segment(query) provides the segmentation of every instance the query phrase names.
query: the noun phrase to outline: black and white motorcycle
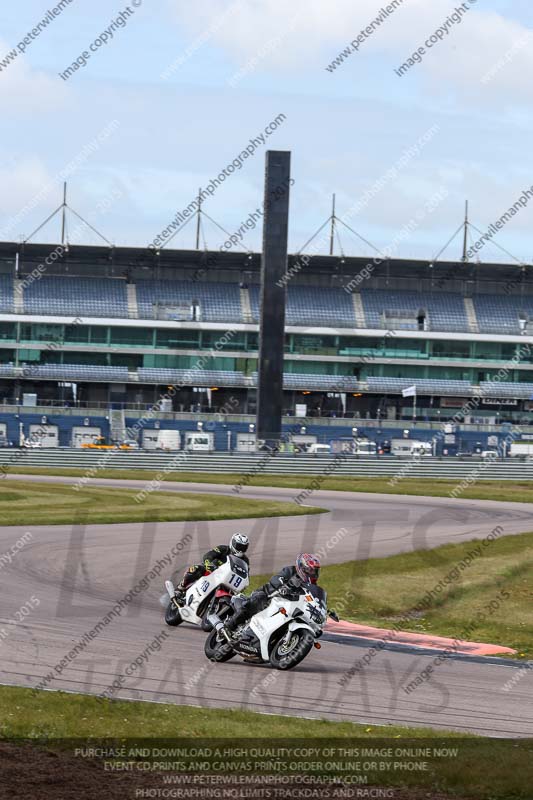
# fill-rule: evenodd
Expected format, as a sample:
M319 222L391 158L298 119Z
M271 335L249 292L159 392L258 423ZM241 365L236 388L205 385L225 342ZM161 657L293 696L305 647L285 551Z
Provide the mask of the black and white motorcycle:
M230 555L225 563L210 573L207 572L187 589L183 605L178 603L175 596L176 590L171 580L165 581L165 586L169 599L165 613L165 622L171 626L176 626L184 622L201 626L204 631L210 631L212 626L207 617L212 614L216 614L218 619L223 619L231 609L231 599L234 594L241 592L249 585L249 566L244 560L234 555Z
M249 621L236 630L230 643L220 632L223 622L214 615L210 615L209 620L213 628L206 641L204 651L209 660L221 662L226 661L239 654L243 660L256 663L270 663L272 667L281 670L289 670L301 663L313 647L320 649L321 645L317 640L321 637L328 615L338 622L336 612L327 609L327 594L321 587L306 583L300 591L283 597L279 591L273 594L267 607L253 616ZM231 600L232 612L236 611L245 598L236 597Z

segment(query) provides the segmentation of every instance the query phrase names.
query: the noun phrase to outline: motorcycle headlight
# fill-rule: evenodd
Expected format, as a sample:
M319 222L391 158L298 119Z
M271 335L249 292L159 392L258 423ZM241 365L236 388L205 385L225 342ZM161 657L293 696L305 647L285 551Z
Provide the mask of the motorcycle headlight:
M313 605L309 604L308 607L308 612L311 619L315 624L320 625L324 624L326 618L322 610Z

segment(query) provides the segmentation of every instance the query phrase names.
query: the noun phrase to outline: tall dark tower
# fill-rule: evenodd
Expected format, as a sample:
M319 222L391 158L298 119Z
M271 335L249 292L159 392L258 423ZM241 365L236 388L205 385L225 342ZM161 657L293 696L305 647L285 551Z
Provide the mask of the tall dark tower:
M259 368L256 429L258 440L264 440L270 445L276 445L281 437L283 401L283 376L284 342L287 272L288 221L290 180L290 151L266 151L263 244L261 275L260 325L259 346Z

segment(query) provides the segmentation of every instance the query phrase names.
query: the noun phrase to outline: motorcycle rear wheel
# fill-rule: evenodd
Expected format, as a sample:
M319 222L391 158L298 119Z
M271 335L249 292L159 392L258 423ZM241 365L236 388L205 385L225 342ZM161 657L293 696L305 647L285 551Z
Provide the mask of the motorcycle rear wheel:
M298 629L291 634L288 644L285 640L285 637L275 645L270 655L270 662L273 668L286 671L293 668L299 664L308 654L312 648L314 643L314 637L308 630L302 629Z
M224 643L217 640L217 631L213 630L206 639L204 650L206 657L212 661L222 663L231 659L236 655L235 651L227 644Z
M183 621L179 610L172 601L169 601L165 611L165 621L167 625L172 626L176 626L180 625Z

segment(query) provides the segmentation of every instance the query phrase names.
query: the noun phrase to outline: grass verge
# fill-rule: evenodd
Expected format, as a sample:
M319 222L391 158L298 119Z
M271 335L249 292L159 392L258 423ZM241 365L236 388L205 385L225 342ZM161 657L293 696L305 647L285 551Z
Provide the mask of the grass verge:
M302 508L296 504L291 503L194 493L152 492L141 502L135 502L136 490L89 486L78 492L68 485L18 481L0 483L0 518L2 526L40 524L107 523L158 521L182 521L235 519L321 513L322 509Z
M234 473L221 474L217 473L176 472L168 474L161 478L161 474L156 471L145 470L101 469L95 477L128 480L152 481L157 474L160 480L171 482L185 482L208 483L224 485L238 485L257 486L302 489L308 487L315 476L303 475L259 475L251 476ZM448 497L450 492L457 486L458 480L423 479L404 479L394 486L389 485L389 478L361 478L349 476L328 476L321 480L320 489L353 492L361 492L402 495ZM533 485L531 481L509 481L479 480L477 483L466 489L459 495L463 499L477 499L533 503ZM76 468L50 468L12 467L9 472L15 474L42 475L54 475L70 477L80 477L86 475L87 470Z
M103 701L87 695L47 691L40 691L35 695L32 689L6 686L0 686L0 705L2 709L0 736L4 738L24 737L37 739L45 737L55 738L84 737L105 738L138 737L154 738L165 737L233 737L242 738L305 737L311 734L309 720L293 717L266 715L235 709L212 709L156 703L120 701ZM443 735L429 729L409 729L393 726L380 727L317 720L312 723L312 736L328 738L334 735L342 738L359 737L400 736L427 737Z
M328 604L345 620L386 628L398 625L402 630L496 644L515 648L522 659L533 659L533 533L498 538L484 547L479 540L364 561L354 561L322 568L320 583L328 592ZM271 576L253 576L252 589L264 582Z
M394 793L394 797L453 797L500 800L527 800L533 779L532 743L527 741L483 739L427 729L412 729L395 726L376 726L318 720L314 721L231 709L208 709L140 702L108 701L102 704L94 697L53 692L40 692L36 699L31 689L0 687L0 699L3 712L0 727L0 738L7 740L29 739L42 746L48 745L71 752L83 740L90 739L93 744L105 743L129 748L141 743L146 748L164 745L185 747L186 741L194 747L218 746L208 739L221 737L234 748L263 746L268 747L316 747L306 762L312 762L308 769L292 767L287 757L263 759L269 764L279 760L283 775L299 774L336 776L341 780L355 771L353 761L360 761L362 774L368 774L368 785L414 787L438 793ZM217 775L232 773L231 767L218 766L206 767L207 762L238 762L237 773L242 772L246 754L211 758L204 749L194 760L203 762L202 775L212 770ZM331 745L346 748L391 748L392 757L385 756L335 758L335 767L332 762ZM427 763L429 768L418 772L365 768L364 762ZM244 774L272 774L272 767L259 766L257 754L251 761L255 766L252 773L245 769ZM396 756L396 748L405 751L429 748L430 756ZM188 766L173 767L173 775L193 772L190 758L181 756L180 762ZM55 769L61 774L62 754L56 750ZM120 760L134 762L128 748ZM137 761L146 763L147 751L143 748L143 755L137 755ZM69 755L70 774L74 777L76 766ZM365 794L338 794L333 796L388 796ZM446 749L447 756L436 756L441 747ZM351 762L351 766L339 769L339 762ZM32 757L28 753L28 768L31 772ZM293 785L300 784L296 776Z

